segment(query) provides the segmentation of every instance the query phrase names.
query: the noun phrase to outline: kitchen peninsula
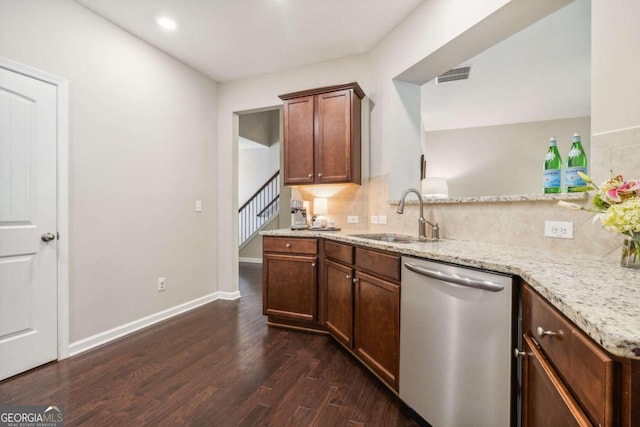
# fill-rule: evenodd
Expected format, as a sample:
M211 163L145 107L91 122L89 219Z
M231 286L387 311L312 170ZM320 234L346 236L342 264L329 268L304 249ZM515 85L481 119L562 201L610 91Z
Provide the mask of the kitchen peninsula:
M295 231L287 229L280 229L261 233L266 237L319 239L320 245L324 241L332 241L393 254L411 256L512 275L521 278L523 286L531 288L547 303L578 327L578 334L589 336L594 343L593 347L610 359L609 366L616 365L610 377L612 385L607 390L615 410L607 409L610 425L637 425L640 419L640 317L636 309L640 306L640 272L620 267L617 263L593 256L559 255L528 248L518 248L475 242L456 240L442 240L435 242L411 243L398 243L377 241L353 236L353 234L363 234L363 230L334 232ZM558 369L563 376L562 368Z

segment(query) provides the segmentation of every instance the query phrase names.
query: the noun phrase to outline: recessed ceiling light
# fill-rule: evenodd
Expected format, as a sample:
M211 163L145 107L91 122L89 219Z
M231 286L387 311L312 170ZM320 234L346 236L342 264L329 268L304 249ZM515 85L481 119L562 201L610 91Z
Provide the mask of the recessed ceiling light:
M158 17L156 21L158 25L162 28L166 30L174 30L178 27L177 26L176 22L170 18L166 17Z

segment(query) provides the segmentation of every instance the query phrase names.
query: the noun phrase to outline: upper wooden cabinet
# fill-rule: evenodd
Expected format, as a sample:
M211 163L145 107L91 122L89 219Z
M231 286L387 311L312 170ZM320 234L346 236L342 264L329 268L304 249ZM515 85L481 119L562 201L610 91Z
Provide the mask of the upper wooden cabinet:
M281 95L279 96L284 102L284 185L292 185L339 183L361 183L361 103L364 93L357 83L350 83L341 85L319 88Z

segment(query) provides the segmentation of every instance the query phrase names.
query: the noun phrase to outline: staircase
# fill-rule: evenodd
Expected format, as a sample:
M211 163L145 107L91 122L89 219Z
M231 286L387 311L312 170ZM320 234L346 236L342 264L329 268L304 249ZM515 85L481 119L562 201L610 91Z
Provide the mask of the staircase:
M278 170L274 175L265 182L262 186L239 210L239 245L240 249L247 243L273 218L277 216L279 212L280 186L280 171Z

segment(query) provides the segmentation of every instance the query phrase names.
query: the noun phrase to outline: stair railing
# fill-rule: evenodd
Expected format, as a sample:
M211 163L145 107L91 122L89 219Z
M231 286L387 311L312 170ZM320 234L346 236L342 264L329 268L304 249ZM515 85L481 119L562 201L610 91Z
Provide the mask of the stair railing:
M240 248L246 242L250 240L261 228L265 224L275 215L279 212L280 182L280 171L278 170L260 187L248 201L239 208L239 240Z

